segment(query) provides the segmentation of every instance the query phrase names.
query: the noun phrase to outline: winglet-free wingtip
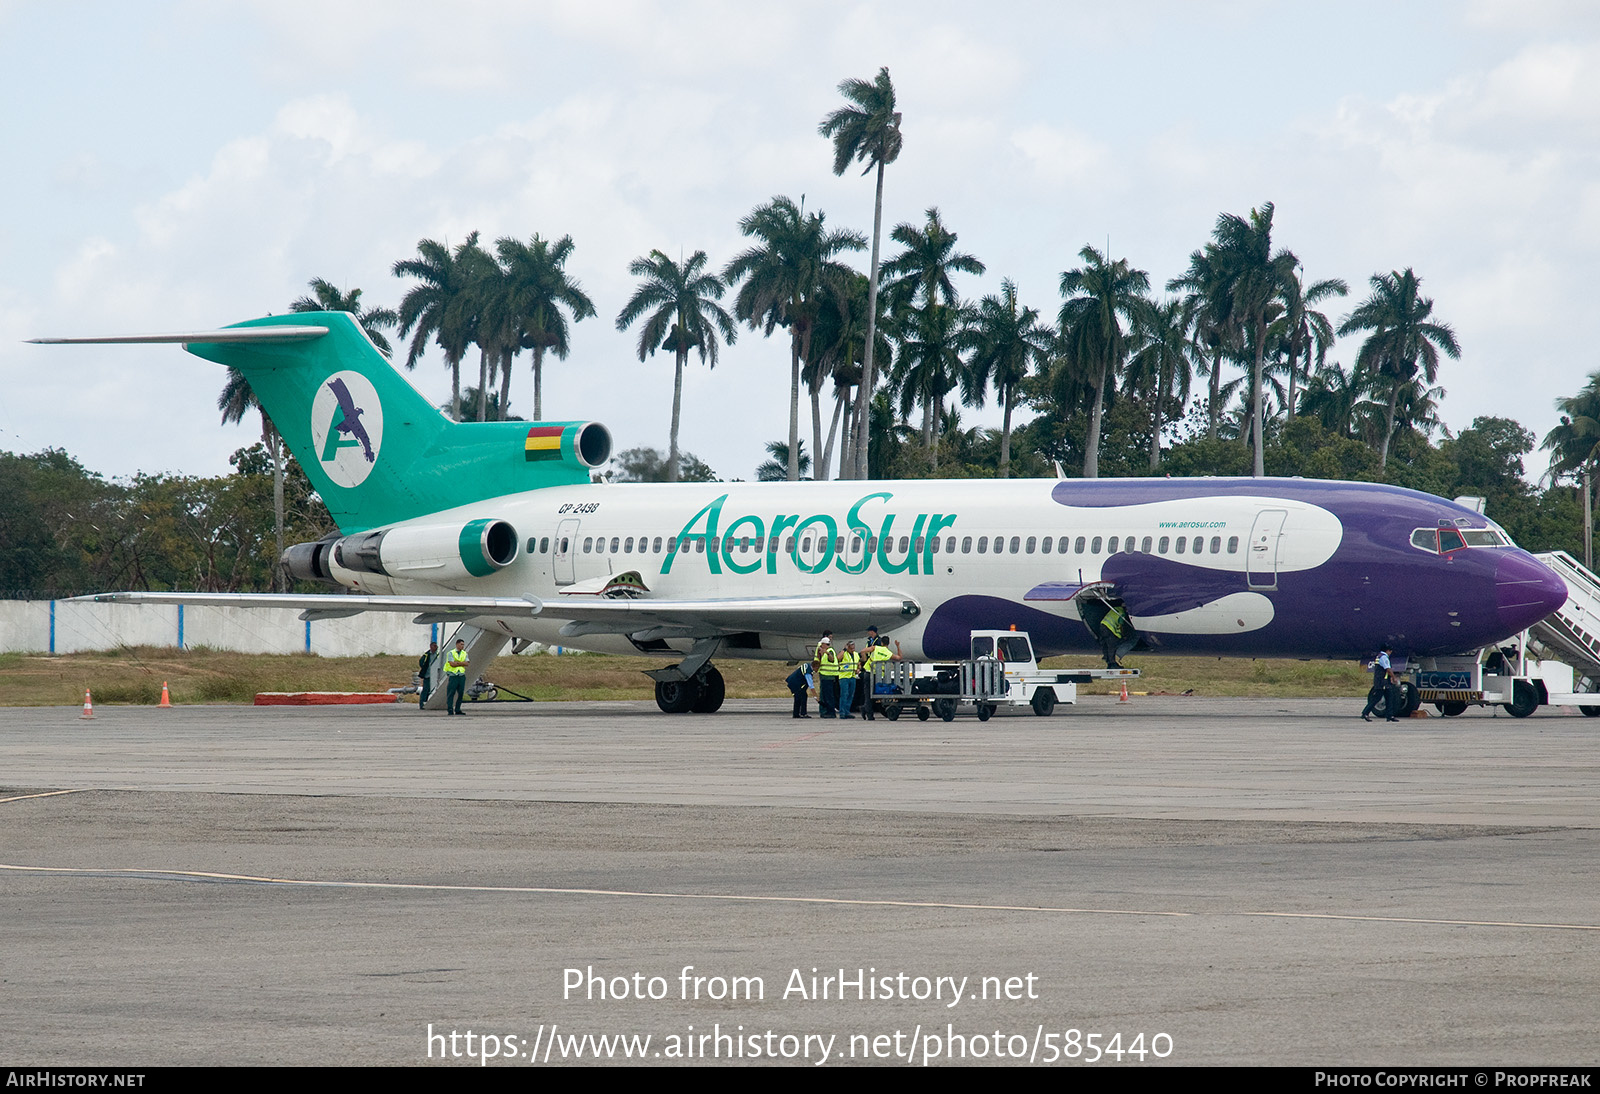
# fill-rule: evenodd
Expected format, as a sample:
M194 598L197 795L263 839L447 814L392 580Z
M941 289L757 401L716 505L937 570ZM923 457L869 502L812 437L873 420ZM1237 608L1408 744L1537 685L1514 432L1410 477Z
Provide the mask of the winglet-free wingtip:
M66 344L204 344L249 343L263 344L304 342L325 336L329 332L327 327L302 325L283 325L259 327L239 327L207 331L135 335L64 338L39 338L27 340L29 344L61 345Z

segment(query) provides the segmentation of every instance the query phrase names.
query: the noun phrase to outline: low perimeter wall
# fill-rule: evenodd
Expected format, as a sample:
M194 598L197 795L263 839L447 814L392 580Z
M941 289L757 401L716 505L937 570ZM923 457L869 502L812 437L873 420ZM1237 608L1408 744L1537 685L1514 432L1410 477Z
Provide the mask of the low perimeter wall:
M326 656L363 656L381 653L419 655L431 641L445 641L452 627L414 624L406 614L373 612L340 619L301 621L293 608L238 608L53 601L0 601L0 652L66 653L112 649L123 646L204 647L248 653L314 653Z

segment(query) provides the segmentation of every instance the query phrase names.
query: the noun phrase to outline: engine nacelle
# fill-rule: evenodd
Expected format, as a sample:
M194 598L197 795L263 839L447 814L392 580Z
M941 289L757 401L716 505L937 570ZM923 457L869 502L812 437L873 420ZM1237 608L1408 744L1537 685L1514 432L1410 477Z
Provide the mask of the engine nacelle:
M488 576L512 564L520 554L517 530L505 520L486 518L459 524L412 525L346 536L332 542L300 545L285 552L285 560L307 570L306 577L316 577L319 562L330 576L348 586L381 591L389 587L389 582L375 581L370 577L446 581ZM298 550L302 556L289 557Z

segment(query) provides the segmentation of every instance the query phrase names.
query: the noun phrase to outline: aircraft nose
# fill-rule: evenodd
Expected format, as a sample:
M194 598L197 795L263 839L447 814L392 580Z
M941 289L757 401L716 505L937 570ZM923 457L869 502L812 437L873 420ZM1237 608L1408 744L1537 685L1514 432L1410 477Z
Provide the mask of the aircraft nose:
M1505 553L1498 562L1496 572L1497 605L1501 621L1512 631L1524 630L1558 610L1565 604L1568 594L1566 585L1554 572L1524 551L1514 550Z

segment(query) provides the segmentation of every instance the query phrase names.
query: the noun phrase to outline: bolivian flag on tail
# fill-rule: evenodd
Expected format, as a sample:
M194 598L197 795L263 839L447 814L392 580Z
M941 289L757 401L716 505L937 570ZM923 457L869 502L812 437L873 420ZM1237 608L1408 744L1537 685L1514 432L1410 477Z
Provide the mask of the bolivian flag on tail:
M559 460L561 456L561 443L565 425L537 425L530 428L527 434L525 445L525 457L527 461Z

